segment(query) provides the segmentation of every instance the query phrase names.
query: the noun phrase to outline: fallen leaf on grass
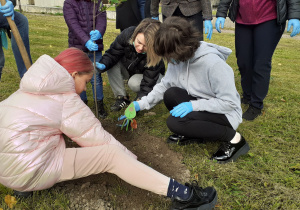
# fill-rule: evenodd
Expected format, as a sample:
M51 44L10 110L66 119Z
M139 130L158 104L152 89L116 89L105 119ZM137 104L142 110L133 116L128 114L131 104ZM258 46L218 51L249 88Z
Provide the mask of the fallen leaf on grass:
M12 208L16 205L17 201L15 197L10 195L6 195L5 198L5 202L9 208Z
M145 116L155 116L157 114L154 112L148 112L143 115Z
M108 84L105 82L103 82L103 86L106 86Z
M286 102L286 100L282 98L283 99L279 99L283 102Z

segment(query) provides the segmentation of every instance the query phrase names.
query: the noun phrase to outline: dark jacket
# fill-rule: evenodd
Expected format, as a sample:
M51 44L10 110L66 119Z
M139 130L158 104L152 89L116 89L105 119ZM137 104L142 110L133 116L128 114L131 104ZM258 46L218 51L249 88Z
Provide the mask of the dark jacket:
M207 20L211 20L212 19L212 15L211 2L210 0L151 0L151 10L150 10L152 17L157 17L159 14L159 4L161 4L161 7L162 15L168 17L172 16L178 6L183 15L187 17L187 16L191 16L196 14L202 11L203 17L203 19Z
M90 38L89 32L93 29L93 15L94 1L87 1L79 0L81 1L71 0L65 0L63 8L64 17L69 30L68 39L69 43L69 47L75 47L86 52L89 50L85 46L85 44ZM99 11L101 3L100 0L96 4L97 11L96 9L95 29L101 33L102 37L104 35L107 25L106 12ZM103 41L104 40L100 39L95 42L98 44L98 51L103 51Z
M276 0L277 2L277 24L281 24L285 23L286 20L293 19L300 19L300 0ZM222 17L226 18L228 12L228 16L233 22L235 22L238 10L238 8L239 0L221 0L218 7L216 16L218 17ZM228 9L229 10L229 14L228 11Z
M116 7L116 28L121 30L122 31L127 28L133 26L137 26L142 20L138 5L137 0L126 0ZM151 0L146 0L145 5L144 11L145 13L145 18L151 17L150 16L150 8Z
M157 66L153 67L146 67L147 59L146 54L141 54L136 52L135 48L132 43L129 42L134 31L136 27L133 26L126 29L119 35L117 37L114 42L110 46L110 47L105 53L102 58L100 62L104 64L107 68L103 71L101 73L111 68L120 61L124 66L127 70L130 76L130 77L135 74L143 74L143 78L141 82L140 88L140 92L138 94L138 98L147 95L153 88L157 81L159 77L159 73L164 75L165 71L165 66L162 60Z
M9 0L14 4L12 5L16 6L16 0Z

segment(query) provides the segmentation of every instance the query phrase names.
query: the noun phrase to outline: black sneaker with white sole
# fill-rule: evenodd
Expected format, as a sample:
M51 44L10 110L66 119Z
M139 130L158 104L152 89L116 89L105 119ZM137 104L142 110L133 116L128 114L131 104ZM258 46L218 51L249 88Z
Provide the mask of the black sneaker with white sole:
M130 100L129 100L124 96L119 95L118 97L117 95L117 99L115 103L111 106L111 110L114 111L119 111L123 108L129 105L130 104Z
M173 198L172 199L172 203L171 210L210 210L214 208L217 202L217 194L216 190L212 187L207 187L203 189L203 188L199 187L197 182L195 181L194 181L190 184L186 183L185 185L189 187L191 192L190 196L187 200L183 200L177 197Z

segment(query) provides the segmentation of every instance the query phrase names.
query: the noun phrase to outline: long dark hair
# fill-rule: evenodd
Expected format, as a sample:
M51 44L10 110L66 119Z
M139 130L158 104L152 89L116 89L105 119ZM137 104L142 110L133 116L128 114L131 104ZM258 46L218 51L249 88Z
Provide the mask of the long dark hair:
M180 61L184 62L193 57L195 52L200 45L199 38L200 40L201 35L186 19L179 17L173 16L165 19L165 21L161 24L160 29L156 32L155 37L154 46L154 50L157 55L162 57L168 61L168 62L172 62L173 58L176 61Z

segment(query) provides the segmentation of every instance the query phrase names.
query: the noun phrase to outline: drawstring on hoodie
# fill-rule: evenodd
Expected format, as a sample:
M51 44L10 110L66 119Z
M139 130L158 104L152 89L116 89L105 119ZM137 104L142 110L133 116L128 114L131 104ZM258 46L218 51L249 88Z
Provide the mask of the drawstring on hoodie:
M188 83L189 79L188 80L189 76L189 63L190 59L189 58L187 65L187 89L186 87L188 95L190 95L188 88L189 87Z

